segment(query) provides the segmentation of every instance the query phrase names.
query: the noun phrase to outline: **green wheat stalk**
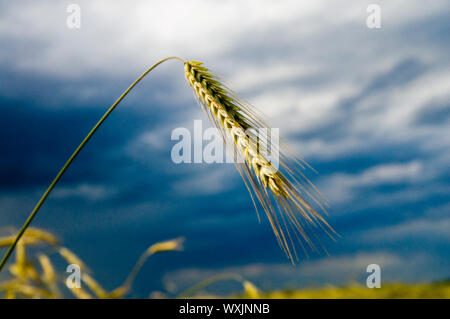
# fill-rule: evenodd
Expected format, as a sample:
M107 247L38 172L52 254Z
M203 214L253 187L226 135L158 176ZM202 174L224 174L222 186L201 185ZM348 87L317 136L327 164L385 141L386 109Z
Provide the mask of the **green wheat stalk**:
M32 221L43 204L67 169L83 148L102 124L124 98L146 75L159 65L168 60L175 59L184 63L184 60L178 57L169 57L159 61L153 65L146 71L122 93L122 95L116 100L102 117L96 124L81 143L76 149L58 173L50 185L40 199L19 231L14 241L9 248L0 263L0 271L1 271L12 253L18 242Z

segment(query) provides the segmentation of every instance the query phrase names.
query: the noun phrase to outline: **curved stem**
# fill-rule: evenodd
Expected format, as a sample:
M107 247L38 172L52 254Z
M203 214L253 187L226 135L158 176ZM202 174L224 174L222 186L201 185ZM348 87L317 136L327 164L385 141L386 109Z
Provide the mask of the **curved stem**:
M140 270L147 260L153 253L146 251L140 256L140 257L136 264L135 264L133 268L124 282L120 287L124 287L128 292L130 290L133 283L136 277Z
M40 199L22 227L21 228L15 239L4 256L0 264L0 273L8 259L12 253L18 242L26 230L49 195L64 173L86 144L97 130L110 114L123 99L134 87L138 83L151 71L159 65L167 60L174 59L178 60L184 63L184 60L178 57L172 56L173 57L168 57L159 61L153 65L140 76L136 81L132 83L112 105L92 129L70 157L54 179Z

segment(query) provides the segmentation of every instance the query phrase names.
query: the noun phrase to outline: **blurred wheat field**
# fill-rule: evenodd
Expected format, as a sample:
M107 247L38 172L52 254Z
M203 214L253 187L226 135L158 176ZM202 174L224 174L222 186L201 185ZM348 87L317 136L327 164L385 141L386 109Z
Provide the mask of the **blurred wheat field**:
M9 265L7 274L0 279L0 298L18 299L43 298L79 298L84 299L97 298L101 299L110 298L125 298L130 296L136 276L149 257L154 254L183 250L183 239L179 238L158 242L151 245L140 257L122 285L111 291L105 290L101 284L94 279L93 273L77 255L61 245L58 239L51 233L41 229L29 228L19 243L14 262ZM200 298L261 299L387 299L429 298L450 299L450 280L436 283L405 284L399 283L382 284L381 288L370 289L366 287L350 284L349 286L283 290L263 291L254 283L235 273L220 273L195 284L186 290L175 295L155 291L150 294L150 298ZM69 289L65 284L67 275L63 269L57 269L52 261L58 256L68 264L78 264L82 270L83 289ZM207 290L217 283L230 280L237 282L242 286L241 291L230 295L220 295L212 294ZM0 237L0 248L8 245L15 237L11 235ZM38 249L31 250L34 245Z
M450 280L445 282L418 284L404 284L400 283L382 284L381 288L376 288L370 289L364 286L354 285L339 287L332 286L323 288L315 289L287 290L282 290L263 293L260 298L277 299L417 299L450 299Z

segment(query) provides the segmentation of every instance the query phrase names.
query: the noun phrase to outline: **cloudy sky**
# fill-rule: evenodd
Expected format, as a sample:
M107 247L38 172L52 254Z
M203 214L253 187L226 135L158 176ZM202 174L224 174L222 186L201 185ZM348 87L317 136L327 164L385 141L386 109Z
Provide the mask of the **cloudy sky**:
M61 1L0 1L0 228L19 227L63 163L101 115L135 78L157 60L172 55L202 61L222 77L233 90L265 113L296 151L319 172L307 174L330 201L329 220L341 237L335 242L322 237L330 255L302 256L299 265L292 267L281 251L266 220L259 223L244 185L232 164L174 164L171 160L171 131L178 127L192 128L194 119L206 120L184 78L182 65L174 60L161 65L135 88L89 143L65 175L33 223L54 232L92 268L98 280L110 289L120 284L142 251L153 242L180 236L186 237L185 251L154 256L137 279L135 296L146 296L154 289L174 293L211 275L227 272L238 273L264 288L299 287L356 282L364 285L368 263L380 264L384 282L441 280L450 277L450 59L450 6L447 1L347 1L343 3L328 1L133 1ZM74 3L82 9L80 29L67 28L68 6ZM366 23L371 2L381 7L381 28L369 29Z

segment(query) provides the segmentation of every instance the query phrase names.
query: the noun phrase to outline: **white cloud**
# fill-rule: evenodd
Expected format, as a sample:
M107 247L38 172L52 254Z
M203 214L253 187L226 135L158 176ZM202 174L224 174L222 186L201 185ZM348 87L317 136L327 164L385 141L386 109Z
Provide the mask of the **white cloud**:
M207 195L222 192L231 189L234 185L233 181L235 177L239 176L232 164L220 164L208 169L204 167L201 173L191 174L192 176L176 181L172 186L174 191L181 195L187 196L202 195ZM197 164L189 164L192 165L199 165Z
M257 28L269 28L273 25L315 12L322 7L323 3L304 5L300 11L295 1L289 1L279 4L251 0L241 2L238 6L232 3L203 1L198 0L187 2L182 1L135 1L132 7L127 1L116 1L112 3L108 1L78 1L81 11L81 29L75 30L66 28L67 6L72 2L66 1L56 4L51 1L29 2L18 5L4 6L0 31L0 38L37 44L33 52L28 52L15 59L16 67L23 70L32 70L64 76L81 76L82 72L100 71L112 74L134 72L162 57L175 54L187 57L208 57L217 55L232 48L235 40L243 33L247 33Z
M344 203L354 198L361 187L371 187L384 184L409 183L416 182L427 177L423 170L423 166L421 162L417 161L412 161L407 163L399 163L383 164L369 168L358 174L337 173L323 179L321 182L323 193L330 198L333 203Z
M408 221L395 225L369 231L364 231L364 234L361 236L364 240L372 242L379 242L380 240L384 242L389 241L397 241L402 239L419 238L434 238L440 241L444 240L450 242L450 218L444 218L435 220L431 220L424 218L417 219Z
M307 88L295 87L293 83L285 87L268 87L265 92L260 93L255 97L251 99L251 103L256 106L274 122L274 125L278 124L283 135L287 135L293 133L307 132L310 130L331 122L332 123L339 111L337 103L342 99L358 92L358 87L345 83L340 84L334 83L316 88Z
M117 190L100 185L81 184L71 187L59 187L54 190L52 194L53 197L59 199L64 199L76 197L92 200L103 200L108 197L110 197L116 193L117 193Z
M360 175L355 178L350 178L349 181L353 186L357 186L370 185L384 183L391 183L407 181L413 181L421 175L422 171L422 166L420 162L416 161L411 161L413 162L398 164L399 163L389 164L385 164L377 166L370 168L365 171Z
M290 81L300 78L306 78L313 75L320 70L320 66L315 66L308 64L303 65L292 63L287 63L287 61L275 61L274 63L267 65L262 69L260 65L252 63L248 65L243 65L239 68L239 72L234 74L232 78L226 81L233 87L238 88L241 92L247 90L256 89L263 85L278 84L276 83Z
M369 105L363 102L360 106L363 110L355 122L355 131L360 132L365 132L369 131L374 134L391 138L400 138L403 140L405 136L409 135L415 126L412 122L418 118L421 111L431 111L439 107L440 103L450 100L450 94L447 83L450 83L450 66L441 70L431 72L422 76L403 87L397 87L393 89L384 91L374 96ZM379 103L383 100L383 104Z

